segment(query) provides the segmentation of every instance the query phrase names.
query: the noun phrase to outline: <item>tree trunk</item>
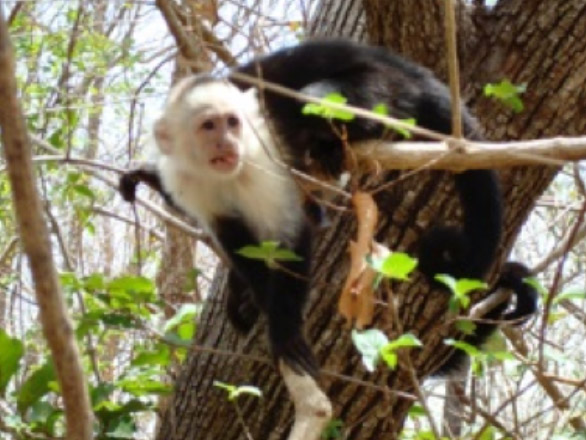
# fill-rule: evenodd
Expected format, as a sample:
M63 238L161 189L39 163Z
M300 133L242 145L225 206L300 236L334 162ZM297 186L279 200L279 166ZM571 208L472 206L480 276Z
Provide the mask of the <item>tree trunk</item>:
M463 91L486 130L487 137L495 140L574 135L586 132L584 84L586 79L586 4L583 0L501 0L493 10L482 11L460 8L460 51ZM284 439L291 425L293 413L291 404L267 352L264 321L256 326L246 338L238 337L227 322L224 314L225 274L220 268L213 287L213 300L209 301L199 322L196 345L207 348L193 350L177 383L174 400L164 418L158 439L244 439L243 422L247 425L254 439ZM412 400L401 398L396 392L413 393L413 382L404 368L392 373L380 367L375 373L366 373L351 342L350 331L337 314L337 301L346 274L348 241L355 231L354 217L349 212L333 216L331 226L322 233L315 247L313 284L305 331L323 369L321 383L334 405L335 416L344 422L344 439L396 439L402 427ZM434 69L441 77L445 61L441 3L418 0L325 0L317 13L314 33L322 35L342 35L389 46ZM449 174L440 172L419 172L398 181L375 197L383 215L376 236L384 239L391 249L413 254L420 234L434 224L454 222L460 214ZM392 338L399 334L398 328L414 333L425 343L424 348L409 353L419 379L426 377L450 351L441 341L455 332L446 322L446 293L432 290L418 274L407 282L393 284L392 291L402 326L392 320L390 311L382 306L377 309L375 326ZM499 256L499 265L504 261L522 225L539 195L547 188L558 169L538 166L504 170L501 174L506 203L505 233ZM528 84L523 113L515 114L499 103L482 97L482 84L503 80ZM253 384L262 389L263 398L240 397L237 407L226 399L225 392L213 386L215 380L238 385ZM365 189L377 185L374 178L365 179ZM390 171L381 179L393 179L401 175Z

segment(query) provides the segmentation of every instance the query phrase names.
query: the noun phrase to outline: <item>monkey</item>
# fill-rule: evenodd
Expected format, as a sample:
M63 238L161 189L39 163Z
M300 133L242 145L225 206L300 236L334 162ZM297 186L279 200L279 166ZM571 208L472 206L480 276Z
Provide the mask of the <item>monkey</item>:
M157 173L144 168L123 178L121 182L122 193L134 197L135 184L146 179L149 185L159 190L165 199L197 221L210 236L230 264L228 279L231 294L228 300L227 316L236 328L242 331L249 330L261 309L267 317L269 339L273 356L284 361L297 372L306 371L317 375L317 366L310 349L301 332L303 304L308 294L311 240L311 213L306 213L303 195L292 176L277 161L279 154L271 140L254 91L243 92L226 80L205 76L194 76L182 80L172 89L162 116L154 125L154 138L161 155L156 165ZM290 261L279 261L276 269L268 266L264 261L247 258L238 252L247 245L257 245L264 241L277 241L281 247L292 250L296 257ZM250 314L242 314L246 308ZM253 297L254 305L249 301Z
M445 134L451 133L451 101L449 91L429 70L386 49L343 40L325 39L307 41L255 59L235 68L224 77L194 76L180 81L170 93L163 116L155 123L154 134L161 156L154 170L131 170L120 178L120 192L125 200L133 202L137 184L142 180L160 193L165 200L197 220L212 237L229 260L227 314L235 329L247 332L262 312L267 316L270 347L275 359L284 361L297 372L318 375L318 365L302 332L302 311L308 295L314 223L319 223L320 215L312 203L308 203L291 173L291 169L327 178L336 178L344 171L347 161L345 144L389 137L388 127L367 118L356 117L340 126L339 122L301 113L304 103L247 81L243 74L319 98L338 92L353 106L368 109L383 103L392 117L414 118L419 126ZM493 263L502 232L503 202L496 172L486 168L453 174L463 214L461 227L434 226L421 239L418 248L419 269L432 284L436 274L445 273L457 278L484 279ZM517 306L514 311L506 313L507 303L490 312L493 319L525 319L536 311L536 295L520 279L529 273L523 264L511 262L495 286L513 288ZM244 246L271 240L293 251L300 258L271 267L264 262L243 257L238 251ZM479 126L466 107L461 105L463 132L468 139L481 139ZM496 324L480 324L478 335L467 338L480 345L495 328Z

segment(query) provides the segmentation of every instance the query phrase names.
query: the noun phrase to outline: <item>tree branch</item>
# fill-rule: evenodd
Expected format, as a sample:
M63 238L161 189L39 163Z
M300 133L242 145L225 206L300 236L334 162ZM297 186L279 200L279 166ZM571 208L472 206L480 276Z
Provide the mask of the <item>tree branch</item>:
M422 167L432 169L440 169L458 171L469 169L500 168L523 165L547 165L560 166L570 161L578 161L586 159L586 137L568 138L559 137L550 139L513 142L502 142L498 143L466 141L462 139L458 149L451 148L451 141L437 142L403 142L391 143L379 141L372 141L363 143L361 148L356 148L356 156L364 160L376 161L379 166L385 169L416 169Z
M58 280L53 260L48 230L43 214L39 195L36 187L31 152L31 147L22 110L17 95L17 89L13 52L2 10L0 8L0 103L0 123L2 140L12 192L13 203L22 243L29 260L43 330L52 354L64 402L67 431L67 438L73 440L88 440L92 438L92 415L83 370L72 327Z

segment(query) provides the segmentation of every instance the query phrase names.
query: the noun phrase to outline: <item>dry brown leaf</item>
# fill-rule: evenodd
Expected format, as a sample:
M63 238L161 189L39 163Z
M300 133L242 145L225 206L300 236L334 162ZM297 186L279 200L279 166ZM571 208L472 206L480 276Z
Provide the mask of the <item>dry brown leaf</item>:
M361 328L371 323L374 310L374 296L373 283L377 274L366 262L366 257L373 252L374 242L373 238L378 219L378 209L371 195L364 192L356 192L351 199L357 216L358 228L356 240L350 242L349 249L351 262L348 274L339 302L339 312L350 322L354 322L356 327Z

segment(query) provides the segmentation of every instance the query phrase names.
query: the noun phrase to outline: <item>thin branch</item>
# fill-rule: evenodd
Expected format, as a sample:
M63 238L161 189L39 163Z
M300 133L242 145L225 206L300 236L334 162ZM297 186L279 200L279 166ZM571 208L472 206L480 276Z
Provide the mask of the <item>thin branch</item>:
M142 223L138 224L133 219L117 214L106 209L101 207L92 207L93 212L99 215L106 217L112 218L119 221L133 226L137 226L142 229L150 235L160 241L164 241L164 237L162 233L158 231L154 228L146 226Z
M34 168L31 155L32 150L21 106L17 96L17 89L13 51L2 9L0 7L0 103L0 123L3 149L8 168L15 213L24 250L29 260L43 331L51 351L65 407L67 438L73 440L89 440L93 438L92 423L93 419L84 374L73 330L54 265L48 229L45 221L38 191L35 182Z
M195 28L201 31L201 38L207 47L222 61L228 66L234 66L237 64L237 60L227 48L222 41L218 39L211 29L208 28L195 12L194 12L189 15L190 20L194 22ZM188 27L188 23L186 21L186 16L183 14L178 14L177 17L180 20L184 27ZM189 34L193 36L193 33ZM201 55L197 56L201 58Z
M61 153L45 141L34 136L30 136L32 142L49 152L55 154L54 156L41 156L36 158L38 162L49 161L54 161L74 164L84 168L86 172L94 178L117 190L118 186L118 182L97 172L94 168L104 169L118 173L123 173L122 169L109 165L99 161L79 158L68 158L57 154ZM205 242L210 243L206 239L206 235L199 230L193 227L167 212L162 208L151 202L137 196L136 203L142 206L165 222L192 236Z
M462 114L460 102L460 82L459 67L457 49L457 34L455 12L455 4L454 0L445 0L445 7L444 11L445 21L446 45L447 45L449 80L451 96L452 128L452 133L454 137L459 138L463 137L462 128Z
M533 273L539 273L545 270L550 265L569 252L580 242L586 238L586 225L582 225L577 232L569 231L554 249L543 259L532 268Z
M565 396L560 388L555 383L554 379L549 376L541 367L543 365L542 361L536 366L527 361L527 357L531 351L518 331L511 328L503 328L503 332L518 353L524 358L523 363L530 366L531 371L545 392L550 398L555 408L563 413L570 409L569 396ZM573 419L569 422L576 431L586 430L586 424L585 420Z

